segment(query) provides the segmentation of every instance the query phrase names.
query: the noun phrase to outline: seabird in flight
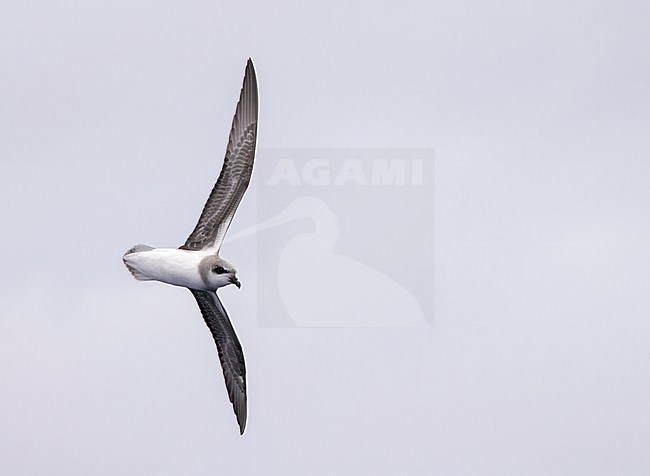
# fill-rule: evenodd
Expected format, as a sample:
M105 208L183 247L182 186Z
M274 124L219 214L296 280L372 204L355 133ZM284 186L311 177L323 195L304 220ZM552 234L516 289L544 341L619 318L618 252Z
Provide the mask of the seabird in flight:
M195 298L215 341L229 396L242 434L245 428L247 419L246 373L243 351L227 313L216 292L218 288L231 284L241 287L234 266L219 256L220 247L234 215L250 181L256 147L258 116L258 96L257 81L252 61L248 59L243 84L233 120L222 170L205 205L195 228L180 248L155 248L140 244L127 251L123 257L124 263L135 278L142 281L156 281L188 288Z

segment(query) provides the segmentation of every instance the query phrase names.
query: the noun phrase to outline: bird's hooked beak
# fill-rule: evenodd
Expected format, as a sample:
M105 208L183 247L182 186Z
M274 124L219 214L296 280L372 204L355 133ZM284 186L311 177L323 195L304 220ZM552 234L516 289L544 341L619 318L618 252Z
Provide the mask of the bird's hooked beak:
M230 281L231 283L236 285L239 288L241 288L241 284L240 282L235 275L231 275L230 277Z

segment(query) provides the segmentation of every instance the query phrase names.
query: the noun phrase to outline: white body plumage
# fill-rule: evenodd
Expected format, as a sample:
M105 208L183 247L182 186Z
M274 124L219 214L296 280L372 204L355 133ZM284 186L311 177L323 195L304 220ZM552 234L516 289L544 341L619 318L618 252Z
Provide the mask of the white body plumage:
M229 284L240 285L236 278L236 271L233 266L210 251L193 251L171 248L152 248L145 245L138 245L126 253L123 257L123 261L136 279L144 281L152 280L197 290L212 291Z

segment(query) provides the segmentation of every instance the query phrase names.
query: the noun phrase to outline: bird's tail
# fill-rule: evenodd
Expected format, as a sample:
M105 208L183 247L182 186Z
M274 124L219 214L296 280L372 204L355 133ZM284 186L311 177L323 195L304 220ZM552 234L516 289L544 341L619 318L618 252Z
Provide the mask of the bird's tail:
M126 256L133 253L140 252L149 251L155 249L154 247L147 245L141 244L137 244L127 251L124 255L125 256Z
M153 280L153 279L139 271L136 267L131 264L129 258L131 254L150 251L156 248L147 245L141 244L137 244L127 251L123 256L123 261L126 266L131 273L137 280L144 281L149 281Z

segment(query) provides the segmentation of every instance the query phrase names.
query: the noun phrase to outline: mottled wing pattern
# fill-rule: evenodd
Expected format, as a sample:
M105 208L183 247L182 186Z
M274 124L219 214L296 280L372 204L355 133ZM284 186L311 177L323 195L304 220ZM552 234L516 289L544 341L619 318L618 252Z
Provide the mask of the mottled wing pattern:
M246 373L244 357L241 345L224 307L215 292L201 291L190 289L197 302L216 343L218 353L221 363L227 389L240 429L240 435L244 432L247 419Z
M249 58L247 65L240 97L233 120L223 166L219 177L205 205L197 225L181 249L196 250L213 247L218 251L238 206L248 186L252 171L256 146L258 113L258 97L257 80L252 62Z

